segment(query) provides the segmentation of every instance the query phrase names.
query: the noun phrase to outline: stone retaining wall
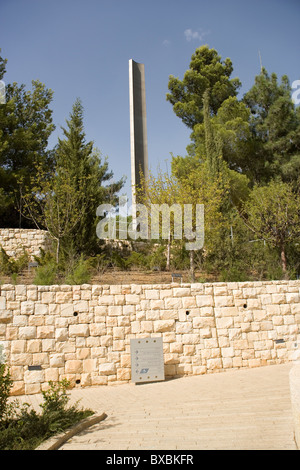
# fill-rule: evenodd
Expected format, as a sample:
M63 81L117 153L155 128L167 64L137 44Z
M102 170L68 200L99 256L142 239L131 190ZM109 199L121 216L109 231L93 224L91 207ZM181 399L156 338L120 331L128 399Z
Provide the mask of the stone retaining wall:
M0 293L0 342L14 382L13 395L38 393L46 387L49 380L56 381L66 377L73 386L86 386L129 382L131 378L130 359L130 338L163 336L165 371L166 376L192 375L208 373L235 368L260 366L290 361L300 343L300 298L299 293L300 281L274 281L266 282L216 283L212 284L124 285L39 286L27 285L2 285Z
M32 229L13 229L9 228L5 229L1 228L0 231L0 244L6 252L8 256L16 258L23 254L23 248L27 251L32 260L34 255L39 256L40 254L40 248L45 250L50 244L50 239L49 234L47 231Z

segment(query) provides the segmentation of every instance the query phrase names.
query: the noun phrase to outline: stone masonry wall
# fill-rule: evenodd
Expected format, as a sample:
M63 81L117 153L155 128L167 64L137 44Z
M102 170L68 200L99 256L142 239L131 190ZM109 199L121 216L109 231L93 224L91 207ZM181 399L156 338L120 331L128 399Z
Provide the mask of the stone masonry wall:
M47 231L32 229L13 229L9 228L5 229L1 228L0 231L0 244L9 256L16 258L23 254L23 248L27 251L32 260L34 255L39 256L40 254L39 248L45 249L49 246L50 242L50 238Z
M125 285L90 285L72 286L66 285L48 286L2 285L0 292L0 348L14 380L13 394L35 394L46 388L49 380L56 381L66 377L73 386L83 386L126 383L131 380L130 357L130 338L163 336L165 377L202 374L235 368L260 366L290 361L300 343L300 281L273 281L268 282L215 283L211 284Z

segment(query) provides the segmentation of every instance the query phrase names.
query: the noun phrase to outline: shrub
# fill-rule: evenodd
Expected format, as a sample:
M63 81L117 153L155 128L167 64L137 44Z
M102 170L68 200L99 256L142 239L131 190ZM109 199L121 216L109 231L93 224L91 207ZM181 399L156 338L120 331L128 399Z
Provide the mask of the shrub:
M0 363L0 423L4 420L7 414L8 410L8 400L12 383L12 382L9 371L7 367L4 363Z
M19 258L9 257L3 248L4 247L1 247L0 256L0 271L5 275L11 275L20 273L28 264L29 260L29 256L27 252L23 249L23 253Z
M145 268L147 264L147 261L145 256L143 253L139 253L135 251L132 251L128 258L125 261L126 267L130 269L135 268Z
M81 256L74 265L70 273L66 276L65 281L68 284L76 284L76 285L88 283L90 281L92 274L92 270L88 260L84 259L83 255L81 255Z
M58 269L57 265L55 261L51 261L47 264L44 264L40 266L36 269L34 280L33 279L34 284L39 285L51 285L55 283L57 277Z
M65 379L59 382L49 382L49 389L42 393L44 401L40 406L43 412L39 415L35 410L29 409L30 406L26 403L21 406L16 402L8 405L8 400L10 389L12 384L8 370L2 363L0 366L0 450L30 450L36 448L39 444L53 435L63 431L85 418L95 413L88 409L78 409L78 401L72 407L66 407L69 400L66 391L70 383Z

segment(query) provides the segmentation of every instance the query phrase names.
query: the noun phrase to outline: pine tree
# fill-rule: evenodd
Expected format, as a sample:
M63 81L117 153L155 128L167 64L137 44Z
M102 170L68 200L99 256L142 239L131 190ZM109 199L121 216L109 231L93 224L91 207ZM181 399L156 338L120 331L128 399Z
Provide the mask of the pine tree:
M82 215L67 244L72 243L75 250L79 253L89 254L93 253L97 250L98 242L96 234L96 208L101 204L108 202L112 204L117 202L117 198L116 193L121 189L124 183L123 178L116 182L112 182L113 176L113 172L108 170L108 162L106 157L103 162L100 151L94 147L94 143L86 141L83 122L83 108L80 100L78 98L73 106L70 118L67 122L67 128L62 128L64 137L59 139L57 148L55 154L56 165L57 171L66 170L70 176L70 179L76 199L76 203L78 207L85 207ZM104 183L110 183L105 186Z

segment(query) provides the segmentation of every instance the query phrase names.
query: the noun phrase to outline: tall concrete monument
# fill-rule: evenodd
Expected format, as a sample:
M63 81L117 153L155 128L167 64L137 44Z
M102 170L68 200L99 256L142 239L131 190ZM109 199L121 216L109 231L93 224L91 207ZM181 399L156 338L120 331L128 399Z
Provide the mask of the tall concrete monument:
M145 71L144 64L138 63L131 59L129 62L129 88L130 110L130 135L131 157L131 173L132 195L132 202L133 206L137 203L136 199L135 188L139 186L140 182L140 173L142 172L146 179L148 176L148 161L147 138L146 111L145 77Z

